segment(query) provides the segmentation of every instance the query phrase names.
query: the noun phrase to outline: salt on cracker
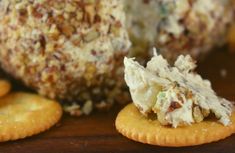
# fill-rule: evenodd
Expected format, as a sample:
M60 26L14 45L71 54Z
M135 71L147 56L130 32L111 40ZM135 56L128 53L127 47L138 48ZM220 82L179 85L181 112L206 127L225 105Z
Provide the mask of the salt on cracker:
M48 129L56 123L58 122L62 115L62 109L60 105L56 102L47 99L37 95L26 93L12 93L0 99L0 142L11 140L15 140L27 137L32 135L37 134Z
M9 93L10 89L11 89L11 85L9 81L5 80L0 80L0 97L4 96Z
M152 120L147 118L141 114L137 108L133 104L129 104L122 110L121 110L116 119L116 129L123 135L130 139L140 142L153 145L168 146L174 147L189 146L199 145L216 141L223 139L231 135L235 132L235 113L232 114L231 119L232 124L229 126L225 126L215 121L207 120L202 121L204 122L197 123L187 126L174 128L160 125L160 123L156 120Z

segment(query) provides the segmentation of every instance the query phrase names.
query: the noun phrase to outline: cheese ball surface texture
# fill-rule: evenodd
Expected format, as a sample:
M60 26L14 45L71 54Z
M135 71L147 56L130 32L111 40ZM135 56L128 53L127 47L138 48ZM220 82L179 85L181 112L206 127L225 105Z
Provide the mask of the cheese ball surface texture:
M202 57L206 54L213 48L225 44L226 34L229 25L232 21L234 8L233 9L230 0L133 0L131 1L125 1L125 7L127 14L127 25L130 36L133 43L132 51L129 56L138 56L145 60L152 52L152 47L158 48L160 53L169 59L174 59L181 54L191 54L194 58L198 58Z
M108 91L113 91L122 86L122 68L122 61L130 45L124 22L125 22L125 14L123 10L123 2L120 0L19 0L0 0L0 60L2 68L12 75L16 78L21 80L28 86L36 90L42 95L52 98L70 101L84 101L92 99L104 99L110 98Z

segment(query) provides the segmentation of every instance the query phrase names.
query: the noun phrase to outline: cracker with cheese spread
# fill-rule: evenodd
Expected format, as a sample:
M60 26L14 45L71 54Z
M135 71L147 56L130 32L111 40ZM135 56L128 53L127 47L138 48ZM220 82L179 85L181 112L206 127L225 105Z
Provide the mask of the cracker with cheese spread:
M116 120L116 127L119 132L128 137L134 140L146 143L165 146L184 146L197 145L219 140L228 136L235 132L235 122L233 112L233 104L229 101L216 95L211 86L210 81L204 79L198 74L194 70L196 67L195 61L189 56L179 56L172 67L162 56L155 53L154 57L148 62L146 68L140 65L132 59L125 58L124 62L125 66L125 80L130 90L134 105L128 106L122 111L119 114ZM134 124L128 124L135 120ZM187 132L192 134L186 135Z

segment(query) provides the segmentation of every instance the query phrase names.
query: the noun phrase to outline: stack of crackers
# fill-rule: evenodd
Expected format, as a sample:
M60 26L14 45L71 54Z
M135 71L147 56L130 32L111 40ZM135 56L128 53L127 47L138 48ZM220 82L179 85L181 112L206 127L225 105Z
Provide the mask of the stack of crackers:
M58 122L62 115L62 109L60 105L56 102L42 97L38 95L34 94L20 92L10 93L11 85L9 81L5 80L0 80L0 138L0 142L19 139L34 135L44 131L48 129L54 125Z

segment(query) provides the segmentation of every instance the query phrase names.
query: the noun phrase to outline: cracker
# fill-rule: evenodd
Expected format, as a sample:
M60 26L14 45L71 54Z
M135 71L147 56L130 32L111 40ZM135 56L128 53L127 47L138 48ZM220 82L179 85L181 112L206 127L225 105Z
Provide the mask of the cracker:
M27 137L33 135L37 134L48 129L56 123L58 122L62 115L62 110L60 105L56 102L42 97L37 95L26 93L12 93L0 99L0 142L11 140L15 140Z
M11 85L9 81L5 80L0 80L0 97L5 96L8 92L9 94L10 88L11 90Z
M193 124L190 126L180 127L174 128L160 125L160 123L156 120L147 119L146 117L142 115L134 105L135 104L129 104L122 110L121 110L116 119L116 129L123 135L130 139L140 142L153 145L168 146L174 147L189 146L199 145L216 141L223 139L229 136L235 132L235 113L233 113L231 118L232 124L229 126L224 126L214 120L206 120L202 122Z

